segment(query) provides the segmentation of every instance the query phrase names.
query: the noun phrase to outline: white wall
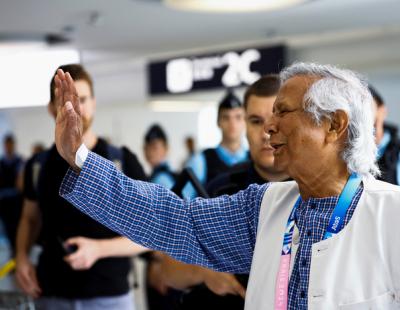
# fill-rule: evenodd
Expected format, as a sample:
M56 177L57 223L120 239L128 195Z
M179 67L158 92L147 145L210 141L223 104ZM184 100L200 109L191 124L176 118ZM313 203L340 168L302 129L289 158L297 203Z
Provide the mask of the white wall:
M117 145L126 145L137 154L141 162L145 164L143 156L142 147L144 133L151 124L156 122L162 125L165 129L169 137L170 147L170 159L174 167L179 168L181 163L184 159L185 153L183 147L184 138L188 135L196 136L197 130L197 113L192 112L172 113L165 113L153 112L147 107L143 105L136 105L132 103L125 103L114 105L99 105L97 111L93 125L95 132L102 136L107 138ZM7 116L7 120L12 126L12 130L17 138L19 151L26 157L30 154L32 144L35 142L43 142L46 146L50 146L54 140L54 121L47 112L45 107L40 108L31 108L3 111Z

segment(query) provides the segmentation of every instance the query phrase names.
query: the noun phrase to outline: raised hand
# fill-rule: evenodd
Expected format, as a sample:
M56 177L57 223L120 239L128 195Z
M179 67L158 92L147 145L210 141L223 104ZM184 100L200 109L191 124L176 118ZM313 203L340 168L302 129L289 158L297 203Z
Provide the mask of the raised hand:
M57 107L57 111L55 135L56 146L59 153L69 164L72 167L77 171L79 170L75 163L75 155L83 140L82 139L83 132L82 121L80 110L80 104L78 95L72 78L69 73L65 73L59 68L55 77L55 103Z

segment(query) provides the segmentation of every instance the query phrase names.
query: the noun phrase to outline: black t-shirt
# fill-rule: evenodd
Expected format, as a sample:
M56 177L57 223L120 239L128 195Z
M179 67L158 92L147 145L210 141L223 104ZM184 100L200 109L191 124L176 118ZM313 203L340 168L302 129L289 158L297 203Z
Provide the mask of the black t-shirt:
M22 164L23 166L23 162L22 158L16 155L11 159L6 159L5 157L0 159L0 188L15 188L18 175L21 170Z
M24 193L25 197L38 202L42 215L42 228L40 242L44 248L40 257L37 270L38 278L44 296L54 296L68 298L86 298L102 296L114 296L126 293L129 289L127 276L130 268L130 259L123 257L107 258L99 260L88 270L82 271L75 271L62 259L65 255L61 243L71 237L80 236L97 239L114 238L118 235L81 212L59 196L59 189L62 181L69 167L67 163L59 155L54 145L48 152L39 173L37 173L37 156L29 160L26 167ZM123 172L131 178L145 180L145 174L135 155L123 148L122 152L123 158ZM100 138L92 151L106 158L110 158L107 143ZM35 172L38 181L34 184Z
M253 162L249 160L245 162L237 164L231 167L230 171L222 174L213 179L207 184L206 189L210 197L215 197L226 194L231 195L236 193L241 190L245 189L251 184L263 184L267 182L257 172L254 168Z

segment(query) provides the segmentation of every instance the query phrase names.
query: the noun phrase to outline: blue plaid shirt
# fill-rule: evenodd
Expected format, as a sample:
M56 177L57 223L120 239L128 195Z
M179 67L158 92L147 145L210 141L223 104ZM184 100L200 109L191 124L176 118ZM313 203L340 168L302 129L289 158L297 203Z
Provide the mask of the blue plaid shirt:
M157 250L164 251L183 262L201 265L221 271L235 273L249 273L256 239L258 220L261 202L268 185L251 185L245 190L231 196L226 195L212 199L197 198L192 200L182 199L160 185L131 180L119 172L111 163L90 151L82 170L79 175L69 170L60 189L60 194L72 204L99 222L142 245ZM311 256L311 246L322 239L338 197L312 198L302 202L296 213L296 221L300 234L300 245L297 252L289 286L289 309L307 309L307 296ZM362 192L362 186L360 186L347 213L345 223L350 220Z

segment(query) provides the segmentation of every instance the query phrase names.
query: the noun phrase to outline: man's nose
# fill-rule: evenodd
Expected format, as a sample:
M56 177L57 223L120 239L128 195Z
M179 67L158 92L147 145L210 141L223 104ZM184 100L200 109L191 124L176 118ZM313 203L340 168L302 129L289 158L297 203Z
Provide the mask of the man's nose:
M270 136L272 134L277 132L277 125L276 120L274 116L272 116L269 120L265 121L264 126L264 132Z

